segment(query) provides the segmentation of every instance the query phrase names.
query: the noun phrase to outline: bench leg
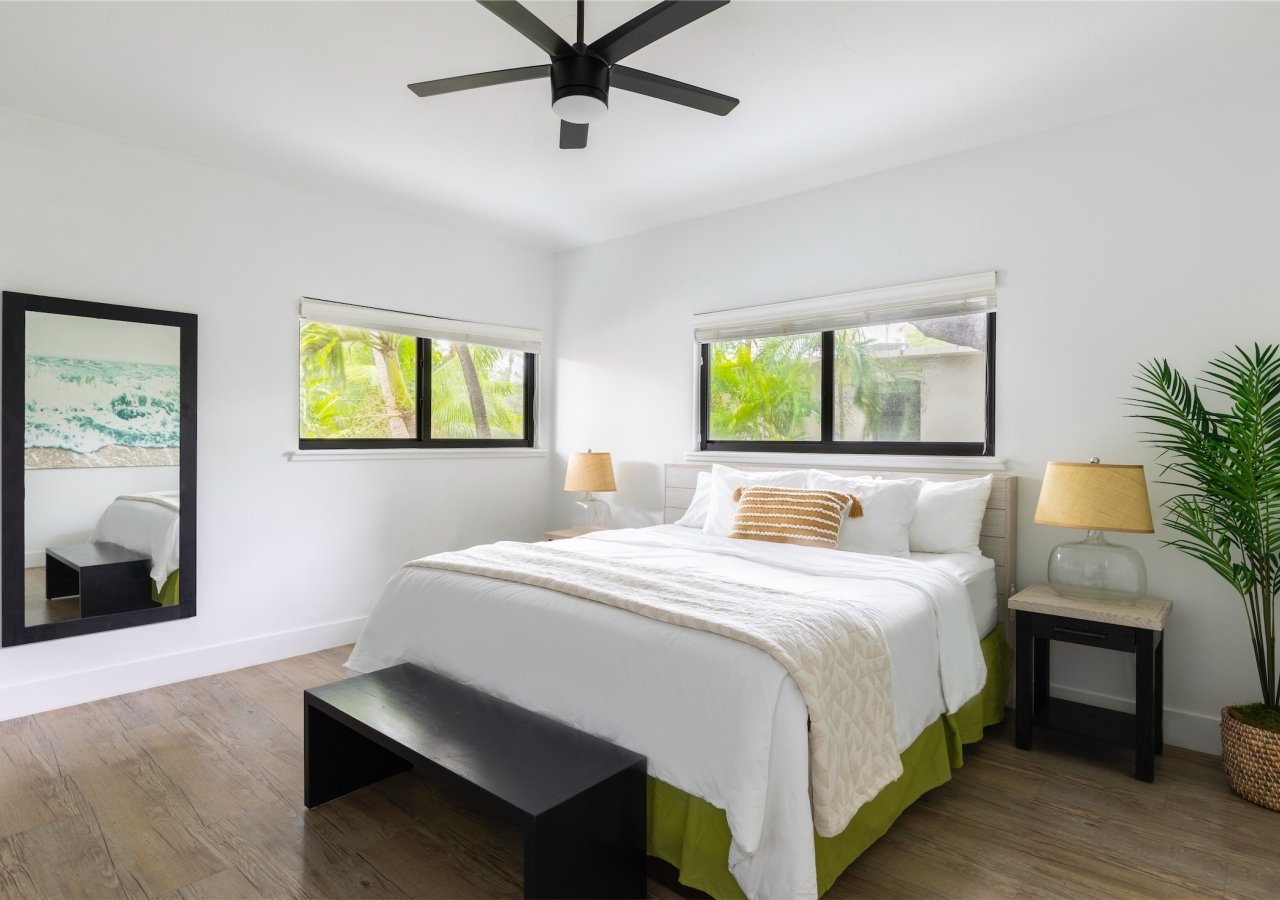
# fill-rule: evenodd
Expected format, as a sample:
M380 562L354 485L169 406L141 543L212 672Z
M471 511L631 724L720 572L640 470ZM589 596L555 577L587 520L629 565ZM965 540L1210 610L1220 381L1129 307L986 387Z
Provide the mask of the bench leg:
M79 576L75 569L46 554L46 599L50 600L60 598L80 595Z
M534 818L525 825L524 891L527 898L642 898L647 896L645 832L646 828L646 800L645 767L636 766Z
M390 751L332 718L326 712L306 703L304 726L304 804L308 809L411 768L412 764Z

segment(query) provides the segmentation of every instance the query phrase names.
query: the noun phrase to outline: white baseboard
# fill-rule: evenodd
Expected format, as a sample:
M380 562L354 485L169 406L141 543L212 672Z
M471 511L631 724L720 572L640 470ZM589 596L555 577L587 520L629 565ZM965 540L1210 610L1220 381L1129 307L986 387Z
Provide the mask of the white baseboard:
M43 550L27 551L24 554L24 568L43 567L46 563L46 556Z
M1218 715L1211 716L1187 711L1166 708L1164 712L1164 739L1166 744L1221 756L1220 719ZM1133 700L1053 684L1051 688L1052 695L1063 699L1130 713L1134 712L1135 704Z
M353 642L358 638L365 619L361 617L214 645L21 683L0 686L0 721L87 702L317 651Z

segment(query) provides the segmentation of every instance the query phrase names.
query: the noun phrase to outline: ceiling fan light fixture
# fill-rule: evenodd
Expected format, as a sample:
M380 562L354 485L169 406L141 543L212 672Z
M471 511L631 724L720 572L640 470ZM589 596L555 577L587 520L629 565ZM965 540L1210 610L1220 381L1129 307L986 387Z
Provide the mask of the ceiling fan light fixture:
M609 67L604 61L596 57L585 55L575 55L553 59L551 66L552 108L556 115L566 122L582 125L599 121L608 111Z
M552 106L553 112L564 121L574 124L590 124L601 120L609 110L606 100L602 99L593 91L587 89L580 92L575 91L566 93L555 100Z
M549 76L553 112L561 119L559 149L578 150L586 148L589 126L607 115L610 86L723 117L738 105L738 99L702 88L618 64L622 59L727 4L731 0L664 0L587 45L584 36L585 0L576 0L576 42L571 44L517 0L477 0L483 6L547 54L549 64L519 67L412 83L408 87L417 96L426 97L489 86L536 80Z

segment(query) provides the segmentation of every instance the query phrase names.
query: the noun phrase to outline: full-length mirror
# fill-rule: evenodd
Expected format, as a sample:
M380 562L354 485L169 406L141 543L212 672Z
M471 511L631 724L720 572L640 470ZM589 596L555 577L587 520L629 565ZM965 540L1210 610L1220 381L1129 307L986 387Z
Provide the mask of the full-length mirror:
M3 313L3 428L0 451L3 482L2 629L5 646L175 619L195 615L195 429L196 319L195 315L6 292Z

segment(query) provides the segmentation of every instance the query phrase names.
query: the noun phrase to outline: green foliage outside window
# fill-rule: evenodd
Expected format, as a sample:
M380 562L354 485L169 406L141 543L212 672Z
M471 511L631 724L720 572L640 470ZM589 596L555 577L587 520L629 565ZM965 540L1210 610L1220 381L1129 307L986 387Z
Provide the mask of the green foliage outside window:
M820 439L821 385L821 333L714 342L711 347L710 432L712 440L800 441ZM876 356L870 349L872 343L857 329L836 331L835 409L838 440L876 440L887 402L904 391L894 385L910 369L895 358ZM913 416L919 419L918 399ZM909 423L899 433L911 431ZM884 439L899 439L897 434Z
M415 439L418 435L418 341L416 337L317 322L303 323L300 334L300 436L304 439ZM431 437L438 439L521 439L524 435L524 353L499 348L438 340L430 342Z
M520 439L524 434L524 356L522 352L493 347L436 340L432 342L431 388L432 394L431 437L438 438Z
M712 343L709 392L710 408L710 435L712 440L790 441L818 438L820 407L821 335L815 333Z
M300 437L304 438L411 438L416 436L417 342L413 337L325 323L309 322L302 324L300 337L301 363Z
M968 440L970 432L982 433L986 375L983 365L953 366L965 353L982 361L986 350L986 315L981 313L834 331L833 410L832 439L841 442L874 441L905 442L921 441L931 391L943 387L938 379L949 379L950 398L934 410L934 431L945 431L944 440ZM714 342L710 344L708 383L709 441L809 442L821 440L822 374L822 334L817 332ZM950 403L955 422L938 425ZM957 392L965 397L965 411L955 415Z

